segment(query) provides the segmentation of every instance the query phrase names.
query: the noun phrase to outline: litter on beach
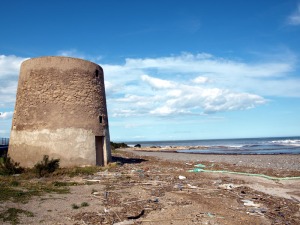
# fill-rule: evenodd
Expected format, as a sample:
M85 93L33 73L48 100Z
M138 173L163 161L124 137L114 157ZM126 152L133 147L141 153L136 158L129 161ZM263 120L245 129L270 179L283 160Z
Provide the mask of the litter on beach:
M244 204L246 206L252 207L256 207L257 208L261 206L260 204L257 204L250 200L241 200Z
M181 180L185 180L187 178L185 176L179 175L178 179L179 178Z
M222 184L218 186L219 188L227 190L230 190L236 188L237 187L239 187L233 184Z
M197 164L195 165L194 166L194 167L201 168L205 168L206 166L202 164Z

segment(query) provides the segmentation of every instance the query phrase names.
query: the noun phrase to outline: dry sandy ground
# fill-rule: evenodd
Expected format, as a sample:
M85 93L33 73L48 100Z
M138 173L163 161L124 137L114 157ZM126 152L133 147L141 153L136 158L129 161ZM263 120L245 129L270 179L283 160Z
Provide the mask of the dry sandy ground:
M285 176L300 176L299 163L299 156L281 156L269 158L260 156L255 158L246 156L235 157L213 156L200 157L193 155L166 153L156 153L157 155L147 152L131 152L126 150L114 154L114 160L121 162L121 165L88 177L54 177L41 180L45 182L51 180L70 181L77 182L78 186L70 186L70 194L47 194L31 199L27 204L9 202L0 202L0 212L9 207L19 208L33 212L34 217L21 216L21 224L120 224L159 224L166 225L171 224L175 225L190 224L226 224L234 225L238 224L249 225L261 224L265 225L274 224L300 224L300 179L288 180L272 180L261 177L222 173L198 172L186 172L195 168L196 164L203 163L206 170L223 170L265 174L278 177ZM72 204L80 205L84 202L88 202L89 206L72 209ZM0 224L10 224L4 222L0 220ZM288 167L295 163L299 165Z
M261 168L265 168L276 169L286 171L300 171L300 155L233 155L195 154L176 153L171 152L177 149L181 149L181 147L174 147L161 150L161 148L134 148L124 149L124 151L135 153L136 155L143 156L149 156L158 157L170 161L206 161L214 162L219 163L228 163L233 164L237 166L245 166Z

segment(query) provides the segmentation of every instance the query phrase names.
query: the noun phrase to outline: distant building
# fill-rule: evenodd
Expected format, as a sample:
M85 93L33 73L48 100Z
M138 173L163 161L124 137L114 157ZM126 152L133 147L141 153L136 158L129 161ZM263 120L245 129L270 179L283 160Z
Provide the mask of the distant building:
M30 167L34 166L37 162L42 160L43 155L49 155L50 158L59 158L61 167L92 165L106 165L111 159L111 155L109 131L103 71L99 65L85 60L66 57L41 57L27 60L22 63L20 72L16 102L12 125L8 154L14 161L19 162L21 166Z

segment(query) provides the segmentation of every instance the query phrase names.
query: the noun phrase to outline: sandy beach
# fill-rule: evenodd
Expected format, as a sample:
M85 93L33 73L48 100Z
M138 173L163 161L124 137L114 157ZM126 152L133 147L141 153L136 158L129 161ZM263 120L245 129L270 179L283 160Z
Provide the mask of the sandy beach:
M0 177L0 182L5 190L22 191L22 196L32 192L32 188L40 187L40 194L19 201L19 195L8 198L0 191L0 223L6 225L12 224L10 214L12 210L19 212L17 219L19 224L94 225L128 225L133 224L152 225L156 224L165 225L193 225L197 224L216 225L279 225L283 224L296 225L300 224L300 178L299 161L299 155L254 155L202 155L165 152L153 152L135 151L131 149L119 149L113 153L113 164L106 168L99 168L96 173L71 176L59 172L55 175L49 177L29 179L25 176L7 177ZM197 164L205 165L206 172L188 172L194 169ZM238 173L215 173L209 171L230 171ZM47 191L43 191L43 187L48 187ZM250 176L245 174L259 174ZM10 184L19 184L14 187Z

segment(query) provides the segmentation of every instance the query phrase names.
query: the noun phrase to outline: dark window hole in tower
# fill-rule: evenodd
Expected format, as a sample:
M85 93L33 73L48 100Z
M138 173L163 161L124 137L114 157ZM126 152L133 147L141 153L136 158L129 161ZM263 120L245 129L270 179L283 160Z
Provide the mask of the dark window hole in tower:
M96 79L99 75L99 71L97 69L95 73Z
M103 119L103 118L100 114L99 119L99 123L101 123L102 125Z

